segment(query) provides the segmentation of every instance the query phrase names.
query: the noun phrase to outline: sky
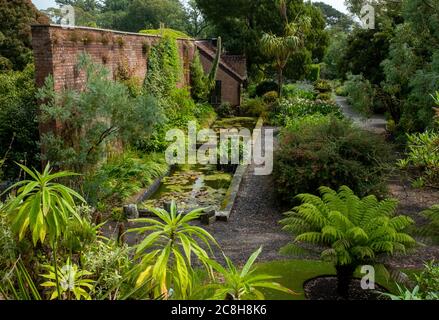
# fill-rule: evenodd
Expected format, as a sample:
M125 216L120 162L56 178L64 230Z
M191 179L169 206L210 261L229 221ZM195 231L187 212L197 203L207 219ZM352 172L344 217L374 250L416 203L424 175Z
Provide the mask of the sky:
M347 13L347 10L344 4L344 0L315 0L318 1L324 2L332 6L338 10L342 12ZM46 9L49 7L56 7L55 0L32 0L32 1L36 6L39 9Z

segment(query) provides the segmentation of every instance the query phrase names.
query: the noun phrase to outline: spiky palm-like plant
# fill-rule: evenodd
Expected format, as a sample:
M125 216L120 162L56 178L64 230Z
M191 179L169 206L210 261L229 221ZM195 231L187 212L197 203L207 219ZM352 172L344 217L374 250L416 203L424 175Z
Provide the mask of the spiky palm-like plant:
M148 218L144 218L132 220L132 222L146 224L146 226L131 229L127 232L135 232L141 234L146 234L146 236L136 247L136 253L135 258L141 261L133 270L136 277L136 287L142 286L144 282L152 279L155 286L153 295L157 298L171 298L171 292L175 292L174 296L184 299L189 295L192 289L192 277L194 272L192 265L194 256L203 263L209 273L211 273L211 268L206 264L209 257L209 253L198 244L203 243L206 247L210 249L210 244L217 244L216 240L206 231L199 227L191 225L191 221L197 220L204 209L198 209L184 215L177 212L177 207L173 200L169 212L162 209L149 209L155 214L157 219Z
M209 260L209 264L222 276L223 281L206 286L201 290L208 289L214 289L213 299L220 300L235 300L252 299L263 300L266 298L260 289L270 289L283 292L294 295L296 293L274 281L281 277L278 277L265 274L258 274L254 272L258 269L253 265L262 251L262 247L252 254L242 269L238 269L228 257L225 257L226 263L226 267L224 267L214 260Z
M326 247L321 253L322 258L328 259L334 263L337 271L339 295L347 297L349 286L356 268L362 265L376 265L382 267L377 258L381 255L392 255L398 252L405 253L408 248L415 246L416 242L411 236L403 231L414 222L409 216L395 216L397 201L392 199L380 201L374 196L370 196L360 199L346 186L342 186L337 192L327 187L320 187L321 197L309 194L301 194L296 197L303 203L285 214L286 218L281 221L285 229L295 235L294 243L282 249L285 253L298 252L296 244L305 242L315 245Z

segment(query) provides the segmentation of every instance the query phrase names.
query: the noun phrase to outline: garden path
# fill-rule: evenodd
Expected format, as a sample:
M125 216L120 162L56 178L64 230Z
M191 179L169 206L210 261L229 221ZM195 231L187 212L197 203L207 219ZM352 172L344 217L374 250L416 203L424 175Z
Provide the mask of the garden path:
M352 121L362 128L380 134L385 133L386 129L386 118L382 115L373 115L369 118L366 118L358 113L347 101L346 97L337 96L336 99L337 104L339 105L346 117L350 118Z
M421 189L413 188L407 178L401 172L397 172L389 178L388 185L389 196L399 200L398 214L408 215L416 221L416 226L422 226L427 222L419 213L435 204L439 204L439 194L438 190L425 188ZM422 268L424 262L429 261L434 259L439 260L439 246L433 245L427 245L418 247L416 251L404 257L398 256L389 258L387 262L393 266L399 268ZM378 134L385 134L386 130L386 121L383 115L374 115L367 120L352 108L345 97L336 96L336 100L345 115L362 128ZM416 239L421 242L425 242L425 239Z
M255 164L251 164L243 178L240 190L237 197L235 204L228 222L216 222L206 228L215 237L225 253L229 257L236 263L241 264L245 263L249 256L260 247L263 246L263 251L258 261L267 261L285 258L279 254L279 249L291 240L291 236L281 230L281 227L278 222L283 217L282 214L287 208L281 208L276 198L274 186L275 182L272 175L266 176L258 176L254 175ZM272 127L263 127L262 133L263 137L266 129L277 129ZM275 138L274 150L277 146L277 139Z

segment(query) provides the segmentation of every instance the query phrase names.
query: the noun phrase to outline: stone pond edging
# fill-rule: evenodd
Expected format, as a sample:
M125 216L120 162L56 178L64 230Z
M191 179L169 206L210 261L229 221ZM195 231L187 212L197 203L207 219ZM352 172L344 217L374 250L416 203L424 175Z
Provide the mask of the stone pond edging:
M242 183L242 180L248 169L249 165L244 165L242 164L237 167L231 183L223 201L220 210L213 215L212 212L206 212L204 216L200 217L201 221L206 224L209 224L211 220L222 221L227 222L229 219ZM165 174L159 177L147 188L143 190L131 198L127 205L124 206L124 211L128 218L138 218L140 213L141 216L151 214L146 210L138 210L137 205L149 198L157 191L164 178L170 175L174 167L170 165ZM254 140L259 139L264 122L262 116L258 120L253 132L257 131L257 136L252 137Z
M216 220L219 221L227 222L229 219L242 183L242 180L248 169L249 165L240 164L235 172L235 173L231 183L223 201L220 211L216 213ZM253 137L254 140L259 139L261 134L262 127L264 122L262 117L260 117L255 127L253 132L258 132L258 135Z

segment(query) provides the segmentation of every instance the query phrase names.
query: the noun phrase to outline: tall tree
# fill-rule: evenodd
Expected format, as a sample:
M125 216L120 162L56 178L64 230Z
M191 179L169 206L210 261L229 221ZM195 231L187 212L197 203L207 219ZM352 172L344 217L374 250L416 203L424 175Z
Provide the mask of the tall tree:
M279 0L241 0L237 1L221 0L214 1L206 0L196 0L198 6L208 22L214 26L216 34L220 34L223 38L225 47L227 51L233 54L246 54L250 72L254 73L258 70L263 69L267 62L267 58L263 53L261 49L261 40L264 33L269 33L280 36L284 34L284 21L279 18ZM308 15L310 8L314 9L323 21L323 25L315 24L306 36L313 34L314 36L308 38L306 42L305 47L308 53L308 42L318 40L309 47L315 47L317 53L319 47L326 47L326 41L321 41L323 37L314 37L325 33L324 29L325 25L321 12L311 5L305 3L301 0L286 0L282 9L290 21L294 21L295 18L302 15ZM303 63L303 60L298 60L299 65ZM311 56L312 52L307 55Z
M283 71L292 54L298 51L303 45L306 30L310 27L310 18L301 19L297 22L290 23L288 18L285 0L281 0L279 3L279 7L282 18L285 24L283 35L279 36L272 34L265 33L261 40L262 50L269 57L274 59L274 63L278 74L278 93L281 97L283 81Z
M0 0L0 69L6 69L23 70L27 64L32 61L31 40L31 25L40 23L45 24L49 22L48 18L39 12L30 0Z
M330 5L322 2L313 2L313 5L321 10L325 18L326 24L328 27L333 28L342 29L340 30L348 31L352 28L355 23L352 18L345 14L339 11Z
M185 31L187 24L187 18L186 13L182 4L179 0L133 0L126 10L126 14L121 22L120 29L126 31L137 32L143 29L158 29L162 23L167 27L175 29Z

